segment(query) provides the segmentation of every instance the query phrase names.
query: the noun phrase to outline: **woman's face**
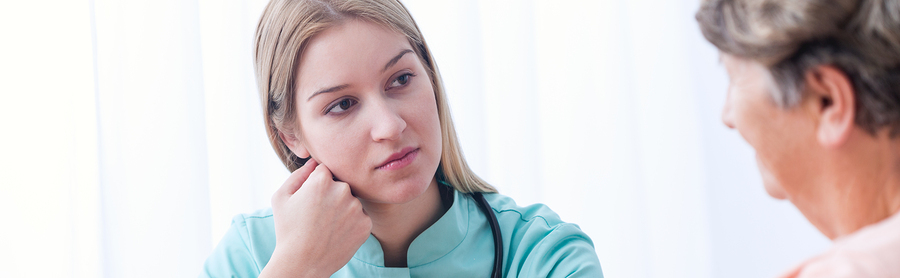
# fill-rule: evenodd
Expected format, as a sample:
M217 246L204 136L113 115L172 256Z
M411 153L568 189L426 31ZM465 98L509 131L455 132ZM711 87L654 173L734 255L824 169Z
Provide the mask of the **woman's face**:
M794 108L782 109L774 101L771 93L776 87L767 69L760 63L722 53L721 58L730 78L727 99L722 112L722 119L725 125L738 131L747 142L755 149L758 166L761 173L766 191L773 197L780 199L794 198L811 189L816 177L813 163L816 159L814 122L804 109Z
M428 73L404 35L363 20L350 20L331 27L312 38L300 58L295 85L296 101L299 123L295 130L297 144L290 144L293 152L302 157L310 156L328 167L336 178L349 184L355 196L366 201L381 203L405 203L421 195L433 181L442 154L441 133L434 90Z

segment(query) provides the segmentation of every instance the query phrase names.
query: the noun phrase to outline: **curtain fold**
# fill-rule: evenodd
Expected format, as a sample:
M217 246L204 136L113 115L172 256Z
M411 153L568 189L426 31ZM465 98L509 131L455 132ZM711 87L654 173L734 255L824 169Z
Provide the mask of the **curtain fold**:
M105 277L159 277L196 275L210 249L210 216L204 92L198 3L180 0L132 2L96 0L94 6L96 41L97 96L99 131L99 165L103 230L103 269Z

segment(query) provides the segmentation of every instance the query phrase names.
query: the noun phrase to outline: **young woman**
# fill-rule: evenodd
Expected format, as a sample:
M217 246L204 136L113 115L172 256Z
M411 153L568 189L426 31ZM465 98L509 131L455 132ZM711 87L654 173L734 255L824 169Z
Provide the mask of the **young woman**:
M755 150L765 189L772 197L790 200L816 228L836 243L830 250L788 271L783 277L900 277L900 134L900 0L705 0L696 15L705 37L722 51L721 58L730 78L727 100L722 115L723 122L729 127L737 130Z
M257 29L255 66L268 134L274 148L288 169L293 172L271 199L273 208L235 217L232 226L205 264L204 277L475 277L603 277L591 240L575 224L565 223L545 205L519 206L476 176L468 167L460 151L438 70L419 30L404 6L398 0L273 0L265 9Z

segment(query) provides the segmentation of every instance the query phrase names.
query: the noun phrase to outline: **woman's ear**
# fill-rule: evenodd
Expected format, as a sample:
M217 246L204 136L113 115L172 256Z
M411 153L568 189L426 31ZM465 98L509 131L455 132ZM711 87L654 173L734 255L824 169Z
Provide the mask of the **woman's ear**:
M806 72L805 79L806 90L809 95L813 112L817 117L817 139L822 146L829 148L841 147L855 128L855 92L851 82L844 72L834 66L826 65L820 65Z
M293 133L286 133L279 130L278 133L281 139L288 147L294 154L301 158L309 158L310 155L307 149Z

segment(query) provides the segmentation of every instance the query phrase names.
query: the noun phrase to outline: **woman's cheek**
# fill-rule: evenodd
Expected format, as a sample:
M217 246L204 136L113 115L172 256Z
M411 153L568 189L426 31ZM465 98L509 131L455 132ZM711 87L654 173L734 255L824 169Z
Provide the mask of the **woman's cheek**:
M320 163L326 165L335 177L340 180L345 181L354 180L349 174L357 171L351 171L352 168L360 166L351 164L355 161L366 161L362 154L358 149L358 145L349 140L350 134L343 132L340 123L333 123L329 125L320 125L310 126L311 133L306 133L310 136L307 137L311 147L309 151Z

